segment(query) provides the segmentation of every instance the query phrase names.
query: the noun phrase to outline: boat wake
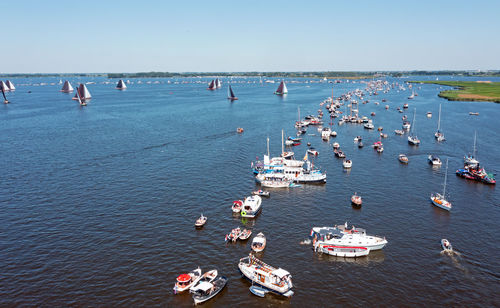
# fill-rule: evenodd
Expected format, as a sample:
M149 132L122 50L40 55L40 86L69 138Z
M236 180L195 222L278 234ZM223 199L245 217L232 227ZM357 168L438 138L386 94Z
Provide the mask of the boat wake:
M310 239L306 239L302 241L301 240L300 245L307 245L311 244L311 240Z
M450 257L450 259L455 267L460 270L467 276L469 275L469 270L461 264L461 260L462 254L457 251L454 251L442 250L440 254L442 255L446 255Z

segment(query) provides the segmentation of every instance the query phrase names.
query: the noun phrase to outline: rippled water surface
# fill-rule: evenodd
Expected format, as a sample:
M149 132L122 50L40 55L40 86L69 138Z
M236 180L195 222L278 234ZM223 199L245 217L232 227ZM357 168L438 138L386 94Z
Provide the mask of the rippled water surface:
M126 91L118 91L104 79L85 79L93 97L87 108L80 108L70 95L61 93L54 78L13 79L18 90L8 94L12 104L0 106L1 155L0 166L0 305L83 306L192 306L190 294L172 295L172 289L176 276L200 266L204 270L215 268L230 279L227 288L204 306L314 306L485 305L499 305L500 260L496 257L500 198L497 188L455 177L454 171L461 166L463 155L472 150L474 131L478 134L478 157L489 172L498 172L499 104L478 102L449 102L436 96L442 86L422 85L415 100L407 100L408 91L369 96L370 103L359 107L364 116L376 111L373 123L389 134L382 155L367 146L360 150L352 141L355 136L362 135L366 146L379 139L377 132L364 130L360 124L333 125L339 137L323 143L316 128L309 128L303 143L311 142L321 154L313 162L328 174L327 184L271 191L271 198L263 200L263 212L255 220L235 218L230 209L231 201L243 198L256 188L249 164L266 151L266 136L270 138L271 152L276 155L281 151L281 128L289 135L295 134L294 124L299 106L303 115L316 113L322 100L331 95L332 85L327 83L288 83L289 94L284 98L272 95L278 84L246 83L258 79L233 79L233 88L239 100L231 103L226 100L226 78L222 90L210 91L196 79L144 79L140 85L135 79ZM261 256L264 261L292 272L296 293L290 300L268 294L264 300L249 293L250 283L240 277L237 266L238 260L250 252L249 243L224 244L224 235L238 225L266 234L269 243ZM347 259L315 254L308 245L300 245L313 226L331 226L345 221L387 238L390 243L381 251L371 252L367 258ZM448 190L454 207L450 214L433 206L429 202L430 193L441 190L445 168L432 168L426 161L430 153L449 159ZM392 130L400 128L401 116L395 108L410 103L407 115L417 108L417 133L422 142L421 147L409 147L405 136L395 136ZM352 170L344 172L341 161L333 156L331 145L336 140L353 161ZM442 127L447 139L442 145L434 140L439 104L442 104ZM459 253L452 256L440 254L440 238L448 238ZM335 96L364 86L358 83L341 83L334 86ZM363 196L363 208L353 210L349 198L355 192ZM200 212L209 217L203 230L195 230L193 225ZM407 153L411 162L406 166L397 162L398 153ZM301 158L306 152L304 144L293 149ZM236 133L237 126L246 129L242 135ZM480 116L468 116L469 111L478 111ZM434 112L432 119L425 116L426 111ZM385 98L388 103L373 104Z

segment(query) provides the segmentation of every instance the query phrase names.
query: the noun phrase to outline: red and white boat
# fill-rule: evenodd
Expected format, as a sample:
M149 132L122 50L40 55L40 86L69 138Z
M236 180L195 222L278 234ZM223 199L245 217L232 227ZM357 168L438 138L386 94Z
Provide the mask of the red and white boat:
M360 206L362 205L362 200L361 196L357 195L357 193L356 193L351 197L351 201L353 205Z
M232 231L230 233L225 236L225 242L230 241L234 242L237 241L241 233L241 231L240 227L236 227L238 228L232 229Z
M235 200L234 202L233 200L232 211L235 213L239 213L241 210L243 205L243 201L241 200Z
M192 286L197 282L199 281L202 276L202 272L200 268L198 266L198 268L192 271L187 274L182 274L178 276L175 284L173 290L175 294L182 292L188 289Z

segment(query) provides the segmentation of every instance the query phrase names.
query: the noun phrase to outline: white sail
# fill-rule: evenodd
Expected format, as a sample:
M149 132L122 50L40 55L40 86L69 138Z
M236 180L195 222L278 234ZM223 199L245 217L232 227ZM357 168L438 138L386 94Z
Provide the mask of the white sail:
M13 83L9 80L8 81L7 79L6 84L10 91L14 91L16 89Z
M287 94L288 93L286 85L284 81L283 80L283 85L282 94Z
M221 82L217 77L215 84L216 88L221 88L222 84L221 86Z
M125 83L124 84L123 80L120 79L118 83L116 88L119 89L126 89L127 87Z
M6 84L4 81L0 81L0 85L1 87L4 91L5 92L10 91L10 89Z
M62 92L69 93L73 91L73 87L71 85L69 81L65 81L65 82L61 90L60 91Z
M80 97L83 101L91 99L91 95L89 91L85 85L86 84L80 84L79 89L78 89Z

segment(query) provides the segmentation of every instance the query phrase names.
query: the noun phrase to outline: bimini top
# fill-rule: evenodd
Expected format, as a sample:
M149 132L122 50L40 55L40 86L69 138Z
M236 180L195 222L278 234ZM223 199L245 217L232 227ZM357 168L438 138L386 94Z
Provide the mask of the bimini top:
M287 271L281 268L279 268L275 270L270 273L280 278L282 278L288 275L289 275L291 274Z
M191 276L188 274L182 274L178 276L177 279L178 282L189 282L187 281L191 280Z
M198 284L194 290L195 291L200 290L204 292L206 292L211 289L214 285L211 283L206 281L202 281L202 282Z

